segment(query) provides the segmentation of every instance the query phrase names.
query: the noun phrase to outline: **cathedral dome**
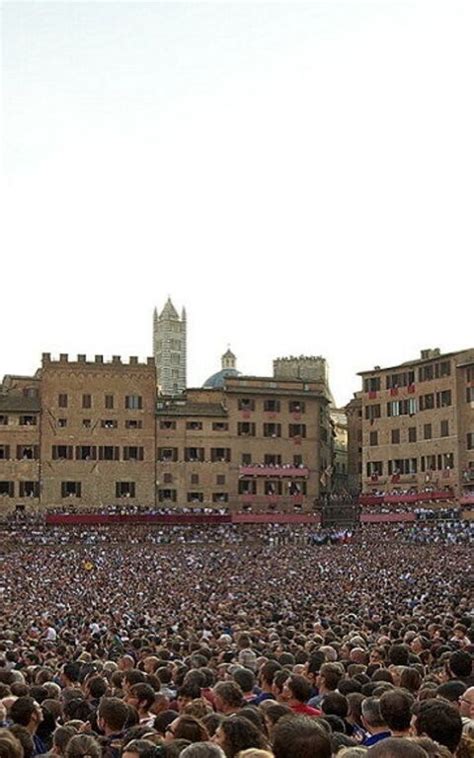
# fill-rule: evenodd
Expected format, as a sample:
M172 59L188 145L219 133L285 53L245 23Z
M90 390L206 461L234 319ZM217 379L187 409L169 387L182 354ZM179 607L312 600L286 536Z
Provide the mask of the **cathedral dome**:
M221 388L224 386L226 378L235 377L240 375L240 373L236 368L236 356L228 349L221 359L222 369L210 376L203 385L204 388Z

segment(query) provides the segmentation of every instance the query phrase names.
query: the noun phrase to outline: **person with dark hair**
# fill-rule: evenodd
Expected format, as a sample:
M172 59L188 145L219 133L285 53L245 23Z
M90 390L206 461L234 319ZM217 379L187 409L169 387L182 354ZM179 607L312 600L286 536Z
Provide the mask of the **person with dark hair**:
M399 687L407 690L415 695L418 691L421 685L422 679L421 675L416 668L410 667L404 667L401 673Z
M39 753L35 752L35 747L32 736L29 732L25 727L18 724L15 724L11 726L10 725L9 730L19 742L22 748L23 752L24 758L32 758Z
M410 655L410 651L408 646L404 644L394 644L390 646L388 653L389 662L391 666L407 666L409 662Z
M330 692L334 692L337 688L340 680L344 677L344 670L341 663L327 662L322 665L318 676L316 680L318 691L318 695L309 700L309 706L319 708L325 696Z
M169 709L161 712L155 718L153 722L153 728L160 736L164 738L167 729L170 724L175 720L177 716L177 711Z
M362 723L369 735L362 743L363 746L370 747L378 743L378 742L391 736L391 733L381 714L380 703L379 699L374 697L369 697L362 701L361 708L361 717Z
M308 705L307 701L309 700L311 693L311 687L308 681L304 676L293 674L286 680L283 689L283 698L295 714L317 717L321 715L321 710Z
M234 681L223 681L216 684L213 689L213 692L215 700L215 707L218 712L228 716L236 713L243 706L243 692L239 685Z
M264 663L259 672L258 679L260 690L260 694L255 698L254 702L257 706L266 699L274 699L274 694L272 690L275 674L283 668L277 661L271 660Z
M474 686L473 662L473 658L472 654L465 650L458 650L451 653L446 665L446 670L450 679L462 680L466 685L468 687Z
M108 690L108 682L102 675L94 675L87 679L84 685L84 690L86 698L93 708L97 708L102 697L105 696Z
M393 737L402 737L409 736L411 719L411 709L415 699L406 691L399 689L393 689L382 694L379 700L381 717L388 728Z
M34 699L28 696L24 696L16 699L13 703L10 709L10 717L14 724L18 724L26 728L33 740L34 746L34 755L42 754L46 752L46 747L42 740L36 734L38 727L43 719L43 714L40 706Z
M60 677L60 681L63 687L68 688L74 688L78 685L80 677L81 668L81 664L77 661L70 661L63 666L62 671Z
M238 667L232 673L232 677L241 689L243 693L243 700L248 703L255 701L256 697L254 690L256 682L255 674L249 668Z
M212 739L213 742L221 747L225 753L227 758L234 758L239 752L248 748L255 748L268 749L268 744L266 739L256 726L245 717L235 716L225 717L218 727Z
M269 701L264 708L262 707L261 709L264 715L264 720L268 736L272 740L273 731L280 718L284 716L291 715L293 712L291 708L286 704L274 703Z
M466 685L460 680L456 680L452 679L438 686L436 690L436 696L444 699L456 705L457 705L461 697L466 690Z
M434 698L419 702L415 705L412 723L415 733L419 736L425 735L429 737L440 744L445 746L454 753L460 741L462 733L462 721L458 709L450 703L441 699Z
M413 741L407 738L395 738L391 737L380 742L369 749L367 754L368 758L429 758L428 753L420 746Z
M24 758L24 752L21 743L10 730L4 728L0 728L0 758Z
M117 698L105 698L104 696L101 700L97 713L97 724L104 736L100 741L104 749L104 758L118 758L120 751L122 738L129 716L129 707L121 700Z
M155 701L155 692L149 684L143 683L139 683L132 686L124 699L127 704L135 708L138 712L140 725L150 726L153 724L155 717L150 711Z
M328 715L335 715L339 717L343 720L345 720L348 714L349 707L347 698L338 691L334 691L327 694L322 703L321 708L323 716Z
M174 739L185 739L192 743L197 742L208 741L210 736L204 724L198 719L190 715L179 715L167 728L164 740L168 742Z
M58 726L53 734L53 741L50 753L55 756L63 756L67 745L70 739L77 734L77 730L73 727L64 725L65 726Z
M331 758L332 752L330 737L328 732L316 719L305 716L292 715L281 718L274 729L273 742L273 751L276 758L316 758Z

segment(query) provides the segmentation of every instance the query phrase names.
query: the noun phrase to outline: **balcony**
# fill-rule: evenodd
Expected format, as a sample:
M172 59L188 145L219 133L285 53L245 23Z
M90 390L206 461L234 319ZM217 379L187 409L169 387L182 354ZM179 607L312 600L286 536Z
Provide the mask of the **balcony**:
M248 465L239 467L239 476L245 476L264 477L268 478L283 477L301 477L308 478L309 474L309 470L307 467L287 466L277 466L265 465Z
M304 504L305 496L300 494L295 496L273 495L267 495L263 496L242 494L243 495L239 495L239 503L244 506L273 506L279 509L286 507L292 508L295 506L301 506Z
M462 485L465 486L474 483L474 469L470 468L472 469L467 469L462 472Z

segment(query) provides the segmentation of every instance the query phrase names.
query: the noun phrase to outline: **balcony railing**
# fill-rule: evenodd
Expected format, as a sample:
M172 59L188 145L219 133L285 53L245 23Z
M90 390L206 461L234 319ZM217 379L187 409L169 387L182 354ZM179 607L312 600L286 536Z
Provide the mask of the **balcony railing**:
M292 507L294 506L303 505L305 499L304 495L289 496L285 495L269 495L261 496L255 495L241 494L239 497L239 502L243 505L252 505L270 506L274 505L279 508L286 506Z

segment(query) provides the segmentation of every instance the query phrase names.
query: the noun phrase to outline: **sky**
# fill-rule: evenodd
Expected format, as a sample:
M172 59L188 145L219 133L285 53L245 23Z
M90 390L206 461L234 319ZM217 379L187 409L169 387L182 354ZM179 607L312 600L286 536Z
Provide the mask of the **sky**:
M338 405L345 404L360 387L359 371L409 360L430 346L449 351L473 346L474 70L474 2L470 0L279 2L18 2L2 4L2 221L0 227L0 373L31 374L40 364L41 353L152 355L152 312L171 296L176 308L186 307L188 318L188 385L198 386L220 366L220 357L230 344L242 373L269 376L275 356L320 354L328 360L331 387Z

